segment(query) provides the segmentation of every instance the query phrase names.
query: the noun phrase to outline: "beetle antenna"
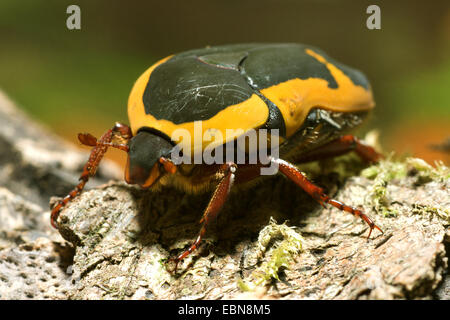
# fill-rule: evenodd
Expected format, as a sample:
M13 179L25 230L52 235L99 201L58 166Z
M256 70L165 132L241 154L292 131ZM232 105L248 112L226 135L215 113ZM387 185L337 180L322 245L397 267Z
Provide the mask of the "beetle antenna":
M84 165L82 173L80 176L78 185L66 196L58 202L51 212L51 225L58 230L58 225L57 220L62 209L70 202L81 193L90 177L94 176L103 157L109 147L113 147L128 152L128 147L126 143L120 144L112 143L113 138L117 138L121 140L121 142L127 142L132 136L131 129L126 125L117 122L114 127L102 135L98 140L90 134L86 133L78 135L78 138L82 144L93 147L88 160L86 164Z

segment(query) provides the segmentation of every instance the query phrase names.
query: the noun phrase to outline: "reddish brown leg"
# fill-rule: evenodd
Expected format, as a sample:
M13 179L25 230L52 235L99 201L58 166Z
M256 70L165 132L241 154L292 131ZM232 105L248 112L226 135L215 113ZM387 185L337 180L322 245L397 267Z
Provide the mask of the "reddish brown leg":
M79 141L83 144L87 146L95 147L98 146L103 146L107 148L111 147L119 149L126 152L129 152L129 148L127 144L119 144L110 142L106 142L99 140L98 141L95 137L88 133L79 133L78 136Z
M124 124L116 123L114 127L106 132L99 140L89 134L79 134L78 137L82 144L94 147L91 152L89 159L85 165L78 184L68 195L58 202L51 212L51 224L54 228L58 228L57 221L61 210L65 206L77 196L81 193L90 177L94 176L97 170L98 166L104 155L109 147L117 148L128 152L128 146L125 144L115 144L111 142L115 137L127 142L132 136L131 129Z
M176 272L177 268L179 262L185 258L196 249L197 249L206 231L207 226L209 222L215 218L224 204L228 196L235 179L235 174L237 167L234 163L230 163L223 164L219 170L220 173L221 171L224 175L217 186L207 207L199 223L203 223L197 238L191 246L185 251L177 257L175 259L171 259L175 264L174 272Z
M379 161L382 157L382 155L375 151L375 149L369 146L362 141L352 135L344 135L324 145L310 151L303 155L292 161L295 163L303 163L341 155L351 151L355 151L363 160L369 163L375 162Z
M175 164L170 160L166 158L162 157L159 160L159 161L163 166L167 173L174 174L177 170L177 168Z
M323 189L315 185L310 181L306 177L303 173L298 170L295 166L283 160L279 159L273 159L272 161L278 165L280 171L291 180L301 187L304 190L315 199L323 206L327 203L341 210L352 214L358 216L368 224L370 228L368 237L369 239L373 229L377 229L383 233L383 231L366 215L360 210L350 206L344 204L336 200L332 199L327 195L323 191Z

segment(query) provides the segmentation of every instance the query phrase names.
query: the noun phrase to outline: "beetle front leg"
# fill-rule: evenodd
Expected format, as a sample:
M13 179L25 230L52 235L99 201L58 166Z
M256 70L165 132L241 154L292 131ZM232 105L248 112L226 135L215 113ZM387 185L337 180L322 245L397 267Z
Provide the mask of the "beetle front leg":
M89 134L79 134L78 137L81 143L85 145L94 147L91 152L89 159L83 168L83 171L79 179L78 185L65 197L56 204L52 209L50 218L52 226L57 229L58 227L57 220L62 209L64 207L71 201L81 193L90 177L94 176L103 157L109 147L115 147L128 152L128 146L125 144L115 144L111 142L115 137L125 142L127 142L132 136L131 129L126 125L117 122L114 127L102 135L98 140L93 136Z
M279 159L271 159L278 167L281 172L287 177L298 185L311 196L319 202L323 207L325 202L341 210L352 214L358 216L368 224L370 228L368 237L369 239L373 229L377 229L383 233L383 231L365 214L360 210L350 206L344 204L336 200L332 199L327 195L323 191L323 189L317 186L307 179L308 178L293 165L283 160Z
M199 233L196 239L188 249L182 253L177 257L168 261L174 261L175 265L173 272L175 273L177 269L179 262L185 258L196 249L198 248L205 233L208 223L215 218L223 206L227 198L234 183L236 170L237 168L236 164L230 162L222 165L218 173L223 173L223 177L220 181L216 188L206 209L199 223L203 223Z
M94 147L99 147L101 146L109 148L109 147L118 149L124 151L128 153L129 151L129 146L126 144L121 144L109 142L98 140L95 137L88 133L79 133L78 136L79 141L84 145Z

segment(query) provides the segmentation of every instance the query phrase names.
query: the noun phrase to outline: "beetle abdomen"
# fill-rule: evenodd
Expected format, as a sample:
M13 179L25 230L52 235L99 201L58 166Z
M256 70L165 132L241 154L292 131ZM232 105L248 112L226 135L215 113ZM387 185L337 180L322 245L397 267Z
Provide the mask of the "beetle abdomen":
M367 111L340 113L318 108L311 110L303 124L290 139L280 146L280 157L291 160L297 159L300 155L327 143L337 138L342 135L346 134L362 124L368 114Z

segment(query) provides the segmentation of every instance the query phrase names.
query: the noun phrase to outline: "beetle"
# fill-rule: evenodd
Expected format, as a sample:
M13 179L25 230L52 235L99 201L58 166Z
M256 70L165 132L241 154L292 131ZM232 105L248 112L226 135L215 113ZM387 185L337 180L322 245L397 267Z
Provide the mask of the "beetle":
M377 162L381 155L348 132L359 126L375 105L369 81L363 73L337 62L320 49L308 45L289 43L261 44L263 43L216 46L188 51L167 57L154 64L139 77L131 91L128 102L128 114L130 126L118 123L98 139L88 133L78 134L79 142L93 148L75 189L55 205L51 213L51 224L58 229L58 216L63 207L81 193L89 178L94 175L103 156L109 147L117 148L128 153L125 175L126 182L153 189L163 185L174 185L188 192L214 191L200 221L201 227L197 238L187 249L173 259L175 266L198 247L210 221L216 217L235 184L245 183L261 176L261 169L273 165L283 174L299 186L322 205L327 204L359 217L370 227L368 239L374 229L382 230L361 210L330 198L321 187L315 185L292 163L301 163L339 155L354 150L365 162ZM231 150L236 151L237 140L253 129L267 143L265 148L279 145L279 156L268 155L265 160L259 159L255 163L230 161L207 163L202 160L196 163L176 163L173 158L175 148L184 145L181 154L189 160L209 147L215 150L225 145L231 145ZM212 147L203 140L193 142L176 135L178 129L193 136L200 121L202 137L209 132L216 132ZM278 134L275 139L260 134L264 130L276 130ZM227 129L240 129L230 135L224 134ZM257 150L265 147L257 146Z

